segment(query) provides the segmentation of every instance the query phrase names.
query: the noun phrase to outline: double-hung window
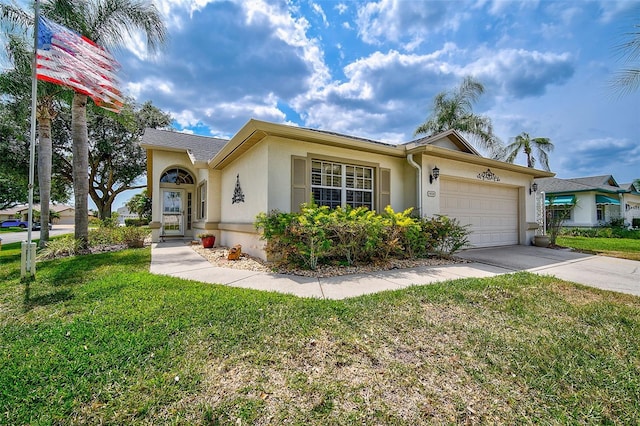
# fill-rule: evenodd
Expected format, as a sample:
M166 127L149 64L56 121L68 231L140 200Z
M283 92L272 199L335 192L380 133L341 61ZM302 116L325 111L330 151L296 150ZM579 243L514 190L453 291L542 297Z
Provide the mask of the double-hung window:
M340 206L344 207L348 205L352 207L359 207L363 206L373 210L374 172L373 167L345 164L331 161L317 160L312 160L311 175L311 190L315 203L333 208Z

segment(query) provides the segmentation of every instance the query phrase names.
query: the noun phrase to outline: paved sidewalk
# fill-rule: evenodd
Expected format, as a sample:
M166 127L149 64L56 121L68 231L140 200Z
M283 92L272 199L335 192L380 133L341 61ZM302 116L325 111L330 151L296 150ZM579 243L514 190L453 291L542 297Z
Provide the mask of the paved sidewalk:
M479 263L456 264L433 267L422 267L399 270L380 271L373 273L324 278L315 278L241 270L214 266L191 248L188 242L180 240L174 240L152 244L152 258L150 272L203 282L221 284L238 287L292 294L301 297L332 299L341 299L388 290L402 289L412 285L420 285L461 278L474 277L487 277L512 271L501 267Z
M523 270L544 275L553 275L562 279L598 288L640 296L640 262L572 252L568 250L556 250L523 245L466 250L456 254L471 263L383 271L326 278L315 278L232 269L214 266L192 249L186 241L174 240L152 244L152 256L150 272L178 277L203 282L292 294L297 296L330 299L341 299L388 290L402 289L412 285L421 285L461 278L475 278L486 277Z

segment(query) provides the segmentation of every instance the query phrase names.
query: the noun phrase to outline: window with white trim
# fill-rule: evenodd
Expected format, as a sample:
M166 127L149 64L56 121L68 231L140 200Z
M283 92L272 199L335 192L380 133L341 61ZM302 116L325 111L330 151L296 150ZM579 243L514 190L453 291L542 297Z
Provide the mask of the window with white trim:
M198 194L199 198L198 213L198 218L201 219L205 219L206 217L206 183L204 183L199 186Z
M311 175L311 191L316 204L334 208L338 206L344 207L348 205L354 207L364 206L373 210L374 171L372 167L353 165L321 160L312 160Z

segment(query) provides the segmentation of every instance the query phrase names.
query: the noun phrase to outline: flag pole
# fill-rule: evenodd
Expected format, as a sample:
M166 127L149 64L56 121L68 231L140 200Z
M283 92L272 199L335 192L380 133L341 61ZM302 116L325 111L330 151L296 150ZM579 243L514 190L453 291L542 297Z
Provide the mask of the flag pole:
M39 21L39 1L35 0L34 5L34 45L32 63L32 99L31 112L30 145L29 179L28 190L28 231L26 248L23 243L22 256L23 259L22 278L35 277L35 245L32 241L33 215L33 201L34 185L36 130L37 87L37 80L36 76L37 70L38 23Z

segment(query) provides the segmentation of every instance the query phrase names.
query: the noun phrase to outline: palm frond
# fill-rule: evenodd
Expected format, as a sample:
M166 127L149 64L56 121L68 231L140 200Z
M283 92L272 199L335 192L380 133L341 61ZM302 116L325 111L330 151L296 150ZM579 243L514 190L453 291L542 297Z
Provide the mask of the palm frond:
M34 21L33 14L21 8L15 4L4 4L0 4L0 22L8 27L12 31L19 28L26 32L32 26Z

